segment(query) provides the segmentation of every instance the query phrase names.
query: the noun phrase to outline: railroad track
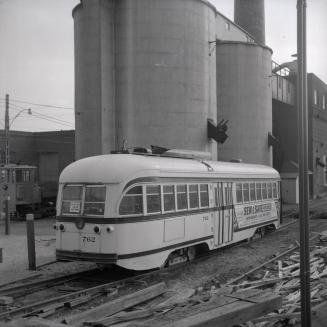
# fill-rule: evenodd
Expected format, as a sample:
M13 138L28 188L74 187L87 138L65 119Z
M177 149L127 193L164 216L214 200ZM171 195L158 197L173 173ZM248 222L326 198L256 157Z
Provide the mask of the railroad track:
M136 275L123 278L108 273L104 276L98 277L99 269L90 270L53 278L45 279L28 283L15 285L10 287L0 286L0 296L10 296L14 298L15 302L22 297L38 291L51 288L80 280L81 281L96 281L98 285L88 287L75 291L71 291L67 294L56 296L29 304L14 308L8 310L0 313L0 320L4 320L22 317L35 316L44 317L48 317L57 313L63 310L70 310L76 307L93 301L103 296L109 297L113 296L117 293L117 289L127 284L144 280L149 279L163 272L165 274L175 270L182 270L185 268L199 263L217 255L218 249L202 255L190 262L185 262L160 270L156 270L139 273ZM296 220L282 226L283 229L297 221ZM233 247L243 246L244 243L233 245ZM294 215L295 212L291 212L286 216ZM108 280L108 276L113 280Z

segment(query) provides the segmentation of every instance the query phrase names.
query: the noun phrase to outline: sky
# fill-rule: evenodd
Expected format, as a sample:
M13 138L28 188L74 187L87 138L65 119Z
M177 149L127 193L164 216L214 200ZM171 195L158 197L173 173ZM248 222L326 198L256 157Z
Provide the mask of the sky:
M4 126L5 98L6 93L10 95L10 108L11 130L35 131L74 129L74 68L73 21L71 13L78 0L0 0L0 129ZM273 60L279 63L294 60L291 55L296 53L296 0L266 0L266 44L273 49ZM327 0L308 0L308 72L314 73L327 83ZM210 0L222 14L233 20L233 0ZM27 108L32 108L32 116L28 114ZM15 120L14 117L22 110L21 114Z

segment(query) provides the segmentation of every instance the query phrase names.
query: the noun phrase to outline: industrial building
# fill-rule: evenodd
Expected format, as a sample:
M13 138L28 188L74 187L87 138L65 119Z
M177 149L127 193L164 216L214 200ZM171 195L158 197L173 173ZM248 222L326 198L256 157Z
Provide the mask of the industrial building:
M309 160L308 165L309 171L309 193L311 198L316 198L327 191L327 111L326 107L327 85L314 74L309 72L308 77L308 156ZM274 166L281 174L284 184L284 200L288 202L298 202L298 179L299 175L298 168L298 135L297 118L298 120L296 101L293 100L288 103L281 101L276 97L273 98L273 132L278 141L274 149ZM282 64L283 67L289 72L280 79L288 82L290 86L296 89L297 71L296 62Z
M40 187L40 194L43 201L52 201L56 199L59 175L65 166L74 161L74 142L75 130L65 131L41 132L25 132L12 130L10 133L10 164L23 167L27 165L37 167L37 171L33 172ZM4 131L0 131L0 140L1 148L4 149L5 138ZM0 162L3 167L5 161L5 153L2 149L0 152ZM1 189L0 196L4 192Z
M269 136L272 132L271 71L271 50L264 45L264 0L248 1L235 1L235 17L240 26L222 15L210 2L203 0L82 0L73 11L75 34L75 83L76 159L106 153L123 147L149 147L154 144L169 148L180 148L211 152L213 159L225 160L240 159L245 162L272 164L272 149L268 142ZM218 147L218 129L214 130L219 122L228 120L228 140ZM208 126L211 132L208 136Z

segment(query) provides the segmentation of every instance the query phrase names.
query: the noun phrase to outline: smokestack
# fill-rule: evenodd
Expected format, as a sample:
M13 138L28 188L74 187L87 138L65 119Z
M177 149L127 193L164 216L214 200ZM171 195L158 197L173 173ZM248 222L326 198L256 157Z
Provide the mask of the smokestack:
M240 26L248 32L255 38L255 42L259 44L265 44L265 4L264 0L234 0L234 22Z

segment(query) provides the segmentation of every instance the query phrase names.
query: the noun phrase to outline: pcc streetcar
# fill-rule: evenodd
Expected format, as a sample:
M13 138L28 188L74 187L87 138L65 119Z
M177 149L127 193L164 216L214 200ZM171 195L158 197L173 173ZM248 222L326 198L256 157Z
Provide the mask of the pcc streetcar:
M277 171L268 166L226 162L220 162L201 159L186 159L169 157L169 150L165 157L133 154L114 154L91 157L80 160L66 167L60 177L57 203L56 240L56 255L58 260L84 260L106 265L114 264L132 270L143 270L161 267L183 261L192 260L200 249L211 250L251 238L257 233L263 233L280 227L280 177Z

